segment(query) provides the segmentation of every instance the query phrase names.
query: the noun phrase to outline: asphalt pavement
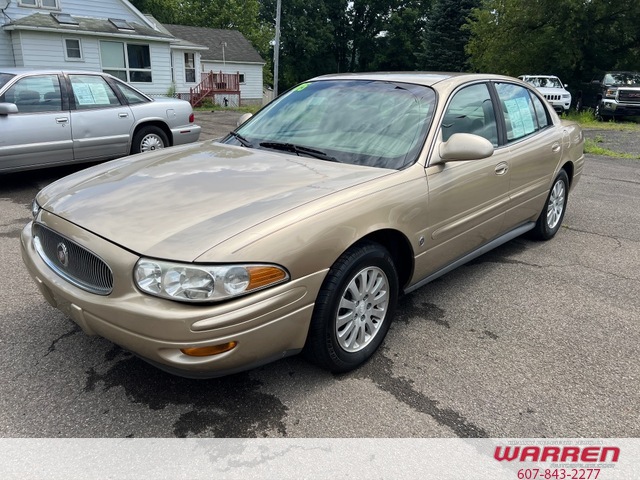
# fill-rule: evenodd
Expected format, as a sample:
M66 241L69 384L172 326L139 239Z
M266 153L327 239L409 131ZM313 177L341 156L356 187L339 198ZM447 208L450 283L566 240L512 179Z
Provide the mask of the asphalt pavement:
M18 233L30 219L29 204L40 187L80 167L68 167L0 176L0 437L544 437L640 437L640 429L640 245L640 160L588 156L582 181L570 195L563 228L552 241L540 243L518 238L401 299L397 316L380 351L363 367L349 374L332 375L294 357L232 376L204 381L186 380L161 372L104 339L86 336L66 317L43 300L21 262ZM218 138L234 128L239 114L196 112L197 121L203 126L203 140ZM627 139L629 151L639 148L636 135Z

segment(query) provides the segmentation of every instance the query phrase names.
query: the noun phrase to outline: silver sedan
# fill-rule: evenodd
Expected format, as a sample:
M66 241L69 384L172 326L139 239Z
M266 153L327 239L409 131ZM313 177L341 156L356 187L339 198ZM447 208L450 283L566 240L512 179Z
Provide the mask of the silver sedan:
M198 141L201 129L196 123L191 105L183 100L164 98L151 98L111 75L84 71L70 72L60 71L5 69L0 72L0 172L17 171L63 164L108 160L128 155Z

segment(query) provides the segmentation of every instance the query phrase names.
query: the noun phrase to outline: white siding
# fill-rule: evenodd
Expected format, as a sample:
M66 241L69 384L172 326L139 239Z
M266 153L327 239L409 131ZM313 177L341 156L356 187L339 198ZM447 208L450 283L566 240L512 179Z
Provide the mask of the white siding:
M227 73L233 74L238 73L244 74L245 78L245 83L240 85L241 96L242 100L262 101L263 93L263 66L258 64L248 64L227 62L224 64L220 62L202 62L203 72L210 72L208 71Z
M102 71L100 55L100 38L77 35L71 35L63 36L51 33L30 32L14 32L14 48L17 66L22 66L30 68L52 68L56 69ZM153 83L131 83L137 88L150 95L165 95L171 86L170 65L170 52L168 44L156 42L150 43L135 41L136 44L148 44L150 48L152 75ZM63 38L80 38L83 55L83 61L65 61ZM110 41L122 41L119 39L110 39ZM18 37L21 41L16 45Z
M59 0L62 12L78 16L101 18L117 18L136 22L143 25L148 25L146 17L136 14L123 3L119 0ZM41 9L18 6L18 0L13 0L5 11L9 18L15 20L32 14L38 12L47 14L56 10L46 9Z
M62 12L77 16L101 18L118 18L149 26L148 20L142 15L137 14L120 0L59 0ZM12 44L15 48L17 32L12 33L0 28L0 67L23 66L22 61L18 59L19 53L14 56ZM15 20L37 13L43 13L47 14L55 10L24 7L18 5L18 0L12 0L5 10L6 16L0 16L0 26L9 22L8 18ZM58 65L59 60L57 58L49 59L53 63L43 65L54 67ZM86 69L94 67L77 65L77 68Z
M0 67L4 66L9 67L16 66L14 62L13 50L12 41L10 33L0 29Z

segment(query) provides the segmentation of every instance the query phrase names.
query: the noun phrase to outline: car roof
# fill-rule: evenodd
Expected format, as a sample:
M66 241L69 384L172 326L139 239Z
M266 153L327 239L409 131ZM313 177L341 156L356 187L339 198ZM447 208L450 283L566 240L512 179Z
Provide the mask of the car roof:
M539 75L536 74L532 75L522 75L519 77L530 78L558 78L558 76L554 75Z
M452 81L456 83L462 83L475 80L519 80L512 77L492 74L460 73L456 72L368 72L364 73L353 73L331 74L319 76L311 79L310 81L323 80L343 80L347 79L360 80L368 80L389 81L405 83L412 83L427 86L432 86L445 81Z
M0 67L0 73L17 75L32 74L86 74L109 75L103 72L83 70L50 69L37 69L22 67Z

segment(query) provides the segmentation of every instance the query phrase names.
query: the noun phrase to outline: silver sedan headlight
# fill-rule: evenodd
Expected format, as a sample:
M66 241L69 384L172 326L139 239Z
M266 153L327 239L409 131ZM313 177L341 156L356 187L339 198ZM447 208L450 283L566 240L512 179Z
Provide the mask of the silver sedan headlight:
M139 289L146 293L160 297L174 300L192 302L207 302L218 301L257 291L289 280L289 275L281 266L263 264L221 265L212 266L208 265L184 264L142 258L137 262L134 273L134 280Z

